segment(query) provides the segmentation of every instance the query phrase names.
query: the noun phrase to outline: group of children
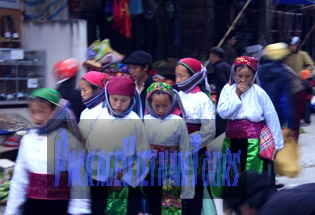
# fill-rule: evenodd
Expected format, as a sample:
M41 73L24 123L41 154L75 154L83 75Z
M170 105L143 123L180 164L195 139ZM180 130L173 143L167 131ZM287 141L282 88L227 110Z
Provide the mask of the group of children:
M201 214L204 192L210 193L209 186L203 186L204 176L201 172L208 145L215 136L215 115L216 110L209 93L210 88L207 82L207 71L198 59L184 58L179 61L175 69L175 75L178 92L165 82L154 82L145 87L145 79L141 86L137 86L127 66L117 68L125 75L112 76L105 72L89 71L81 77L79 84L82 100L86 108L81 114L79 124L75 124L75 118L69 108L69 103L55 90L46 88L35 90L29 97L29 108L34 126L22 139L11 185L11 189L5 214L133 214ZM275 110L270 102L263 104L267 99L258 86L252 87L255 74L255 62L245 57L236 62L235 66L250 64L245 73L238 74L238 69L233 75L235 81L223 89L222 97L227 103L219 102L219 114L234 121L246 119L246 106L252 108L250 114L256 115L258 109L249 102L253 98L257 99L257 106L267 107L260 110L258 115L247 120L264 121L264 116L268 116L267 124L278 134L277 127L270 123ZM251 167L248 163L245 169L255 169L254 165L261 162L256 154ZM235 88L243 79L244 75L247 80L247 87L243 84ZM128 67L133 68L144 65L129 62ZM133 59L146 59L147 54L142 58L137 51ZM141 99L145 90L145 100L141 103L142 108L137 108ZM245 97L246 92L251 86L252 92ZM227 144L234 145L232 135L230 140ZM244 108L239 107L246 101ZM228 112L230 106L235 109ZM258 96L263 96L262 101ZM79 177L74 177L79 172ZM234 96L228 95L234 92Z

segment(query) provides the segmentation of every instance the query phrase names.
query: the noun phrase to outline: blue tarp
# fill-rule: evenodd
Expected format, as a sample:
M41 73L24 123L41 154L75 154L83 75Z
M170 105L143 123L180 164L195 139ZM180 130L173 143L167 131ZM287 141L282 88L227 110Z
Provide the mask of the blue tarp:
M290 5L298 4L302 4L306 5L315 4L315 0L272 0L272 3L275 4L280 4L278 5L283 4L281 5L288 4L292 4Z

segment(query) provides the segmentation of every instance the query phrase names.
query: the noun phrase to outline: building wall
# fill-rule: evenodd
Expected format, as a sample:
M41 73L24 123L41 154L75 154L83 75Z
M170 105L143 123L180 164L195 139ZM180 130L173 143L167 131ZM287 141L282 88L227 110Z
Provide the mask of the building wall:
M56 81L52 74L52 69L55 63L62 59L72 57L77 58L81 64L86 60L87 38L87 24L85 20L72 20L70 21L23 21L21 24L21 44L21 48L25 49L42 50L46 50L46 61L45 72L46 76L45 87L56 88ZM29 117L29 114L26 106L17 108L9 106L11 107L1 107L1 113L5 112L14 113L19 113L24 116ZM87 71L83 66L78 75L78 79Z
M73 20L69 21L26 21L22 22L21 26L22 36L23 34L22 43L22 47L25 49L46 50L46 70L45 68L46 76L46 87L55 88L56 86L55 80L52 74L52 69L55 63L56 63L60 60L73 57L79 60L80 63L82 63L86 60L87 38L86 25L87 25L85 20ZM87 71L82 67L78 75L79 78Z

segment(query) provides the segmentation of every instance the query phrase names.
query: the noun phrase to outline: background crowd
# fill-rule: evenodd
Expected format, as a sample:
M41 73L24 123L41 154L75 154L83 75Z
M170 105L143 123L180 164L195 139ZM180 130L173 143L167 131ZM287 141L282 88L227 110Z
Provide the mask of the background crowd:
M29 97L29 108L34 127L23 137L16 164L5 214L57 214L232 214L234 210L240 214L315 214L315 205L314 184L309 184L287 191L277 191L277 184L275 180L277 156L285 149L287 137L294 141L297 146L301 126L310 124L312 88L314 84L313 73L314 63L307 53L299 49L300 37L292 37L289 44L281 43L270 44L265 47L258 44L247 48L246 53L239 55L233 48L238 38L231 34L222 48L214 47L209 50L209 63L206 67L199 60L189 57L180 59L174 68L175 82L174 86L164 82L156 82L149 72L152 67L152 58L149 53L139 50L126 57L121 63L110 64L99 71L89 71L80 78L78 91L75 86L79 64L76 59L67 59L59 62L52 68L59 85L56 90L45 88L34 91ZM202 171L208 147L212 140L225 132L221 151L240 155L237 169L226 174L222 171L216 171L215 177L233 180L239 175L239 184L235 187L220 185L204 186ZM275 145L269 160L263 158L259 155L261 131L266 124L269 128ZM56 175L54 164L61 163L62 157L55 156L59 148L74 153L64 165L58 187L52 183ZM207 74L207 67L213 67L216 100L213 100ZM68 169L79 172L85 186L67 186L74 181ZM211 167L221 170L231 165L226 159L219 157L216 163L206 163ZM180 167L174 164L170 154L180 152L184 161ZM185 168L188 173L185 178L186 184L176 185L176 180L183 176L176 173ZM124 156L117 157L108 155L124 150L128 145L133 149ZM107 174L100 174L100 171L109 172L110 168L116 180L112 180ZM303 201L303 206L292 209L287 207ZM73 165L75 158L80 158L84 165ZM162 181L157 170L162 167L165 174ZM161 154L167 162L163 163L158 159ZM64 144L65 137L71 140ZM142 152L141 160L136 156ZM138 175L139 168L144 170Z

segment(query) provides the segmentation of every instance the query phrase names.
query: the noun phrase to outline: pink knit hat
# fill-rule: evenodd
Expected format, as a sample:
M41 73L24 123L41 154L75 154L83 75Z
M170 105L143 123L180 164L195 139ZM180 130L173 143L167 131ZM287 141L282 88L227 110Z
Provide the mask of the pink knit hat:
M134 96L134 95L136 88L134 81L130 78L125 76L116 76L109 79L107 85L107 91L109 95L123 95L131 97Z
M90 71L86 73L82 76L82 79L86 80L86 81L95 86L101 88L103 88L105 83L106 83L107 79L106 81L105 74L100 72L94 71Z

